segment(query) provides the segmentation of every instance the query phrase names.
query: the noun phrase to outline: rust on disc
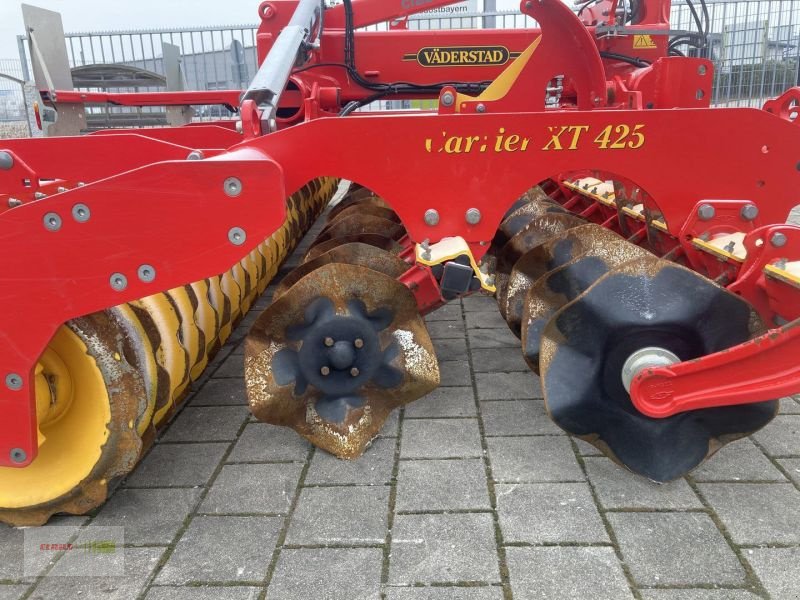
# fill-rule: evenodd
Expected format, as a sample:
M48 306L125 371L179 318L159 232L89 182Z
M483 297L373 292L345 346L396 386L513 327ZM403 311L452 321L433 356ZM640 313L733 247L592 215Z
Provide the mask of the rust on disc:
M376 233L368 233L366 234L356 234L343 236L316 244L312 245L304 257L302 261L307 262L316 258L321 255L338 246L351 243L361 243L368 244L395 254L399 254L403 247L395 240L387 236Z

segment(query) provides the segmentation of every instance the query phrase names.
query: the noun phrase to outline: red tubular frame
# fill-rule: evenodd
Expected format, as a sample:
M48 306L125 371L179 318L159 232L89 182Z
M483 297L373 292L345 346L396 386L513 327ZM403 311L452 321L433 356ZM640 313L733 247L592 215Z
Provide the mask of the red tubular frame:
M542 30L433 32L395 31L356 35L360 70L367 73L374 64L381 82L404 78L424 82L461 77L476 81L501 75L501 66L431 70L397 57L431 44L501 45L522 53L541 34L542 40L516 77L502 78L503 92L465 101L461 115L443 105L439 114L368 114L328 119L331 87L339 91L341 102L369 96L340 69L322 67L295 74L304 100L303 122L263 137L255 127L238 134L229 124L95 134L89 137L0 142L14 163L0 173L0 202L13 197L24 204L0 214L0 466L25 466L36 457L35 397L32 382L34 365L59 326L70 319L217 274L234 264L284 222L284 198L315 177L330 176L354 180L382 196L399 215L412 242L462 236L477 260L484 255L506 210L525 190L542 181L593 172L616 181L662 220L689 260L700 263L687 232L700 203L746 199L760 210L751 228L748 262L735 270L737 290L767 318L799 319L798 293L764 279L763 266L782 256L765 243L796 202L795 190L799 182L800 130L785 117L754 109L706 109L711 85L710 63L697 59L663 58L663 35L647 53L656 62L646 69L600 59L599 50L632 43L629 35L592 41L591 31L558 0L537 0L521 7L542 24ZM800 356L800 329L786 326L764 338L693 362L640 374L633 384L633 401L644 413L659 417L689 408L764 400L766 394L800 392L800 374L784 358ZM570 77L560 110L547 110L526 91L553 78L553 64ZM262 5L259 50L263 56L294 3L280 0ZM442 301L429 269L413 266L403 277L426 311ZM332 9L316 60L342 58L341 9ZM383 1L355 0L361 24L398 15ZM648 21L634 27L666 30L665 3L646 0ZM779 226L789 242L782 249L800 254L800 228ZM54 187L44 179L87 184L40 198L35 192ZM154 283L140 283L135 274L142 263L156 267ZM222 183L234 176L244 185L239 197L226 196ZM119 293L108 284L112 272L125 274L129 286ZM91 219L81 224L71 217L76 203L90 207ZM235 226L248 232L245 245L232 245L227 234ZM49 231L43 223L50 212L62 219L59 231ZM22 378L22 389L13 390L2 384L9 373ZM439 223L427 226L423 216L429 208L439 211ZM470 208L481 210L481 220L472 226L464 218ZM23 449L28 459L12 464L10 450ZM613 225L615 215L591 215ZM250 106L243 120L255 123ZM601 85L600 101L591 94ZM425 8L450 3L436 0Z

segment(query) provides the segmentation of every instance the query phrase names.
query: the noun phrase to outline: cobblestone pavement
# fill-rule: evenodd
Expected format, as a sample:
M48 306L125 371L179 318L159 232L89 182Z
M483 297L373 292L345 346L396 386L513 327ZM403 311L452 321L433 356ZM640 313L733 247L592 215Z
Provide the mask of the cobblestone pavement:
M110 525L125 526L124 577L56 577L64 556L38 569L39 577L22 578L22 531L0 527L0 600L74 598L166 600L327 599L445 600L556 599L730 600L800 598L800 401L783 399L780 414L765 430L728 446L688 478L659 487L623 471L589 445L564 434L547 418L537 377L526 368L518 346L490 297L473 297L444 307L427 318L443 370L441 388L395 414L361 460L346 463L315 449L291 431L259 423L249 417L244 391L242 341L257 312L251 313L211 365L183 409L146 458L101 509L89 517L59 517L50 522L76 537L84 529ZM263 309L269 303L265 296L256 306Z

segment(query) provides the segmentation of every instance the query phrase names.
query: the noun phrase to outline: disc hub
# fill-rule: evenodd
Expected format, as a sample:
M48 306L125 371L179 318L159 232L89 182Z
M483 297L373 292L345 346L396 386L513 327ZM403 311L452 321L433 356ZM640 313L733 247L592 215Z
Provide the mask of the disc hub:
M667 367L681 362L680 358L671 351L661 347L649 346L640 349L634 352L628 357L623 366L621 372L622 381L626 391L630 394L630 389L633 379L643 370L649 368Z

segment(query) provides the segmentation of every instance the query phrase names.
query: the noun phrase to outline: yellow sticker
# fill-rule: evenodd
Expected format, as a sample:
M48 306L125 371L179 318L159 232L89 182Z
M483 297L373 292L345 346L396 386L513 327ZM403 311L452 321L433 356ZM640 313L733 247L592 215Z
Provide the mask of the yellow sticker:
M658 47L650 35L646 34L638 34L633 36L633 49L654 49Z

